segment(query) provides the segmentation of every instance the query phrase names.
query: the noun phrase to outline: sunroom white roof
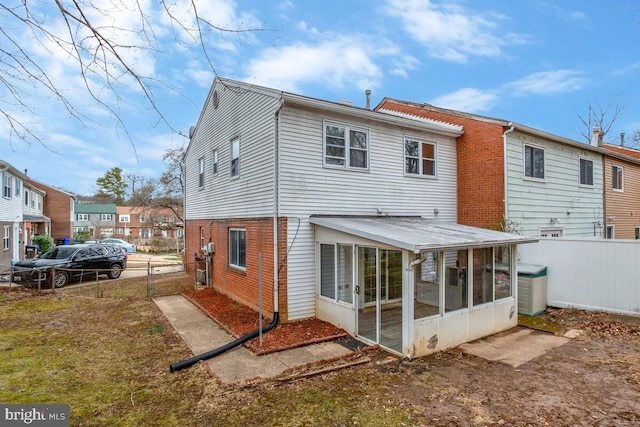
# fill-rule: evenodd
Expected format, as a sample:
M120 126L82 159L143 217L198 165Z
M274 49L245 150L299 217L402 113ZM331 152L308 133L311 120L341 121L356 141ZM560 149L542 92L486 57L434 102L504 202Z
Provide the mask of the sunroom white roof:
M309 222L313 224L396 247L412 251L416 253L425 250L457 249L479 247L486 247L537 242L538 238L486 229L447 222L441 222L418 217L371 216L366 217L346 216L311 216Z

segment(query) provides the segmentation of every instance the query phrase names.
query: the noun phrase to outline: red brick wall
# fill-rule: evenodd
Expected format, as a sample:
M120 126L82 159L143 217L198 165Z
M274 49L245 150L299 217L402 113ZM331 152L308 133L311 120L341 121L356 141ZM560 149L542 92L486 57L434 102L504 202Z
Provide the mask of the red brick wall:
M195 220L185 221L186 246L185 253L188 273L195 279L196 259L194 254L202 255L200 248L200 227L204 228L205 245L212 241L215 245L215 252L212 257L214 289L258 311L259 301L259 253L262 257L262 290L263 314L268 317L272 317L274 310L273 290L274 286L273 218L253 219ZM279 313L281 322L286 322L288 317L287 306L286 265L284 260L286 252L286 219L279 219L279 265L281 265L279 273ZM246 267L244 271L229 266L228 248L229 228L242 228L246 230Z
M62 238L73 239L73 230L74 224L71 218L71 212L73 204L72 196L66 193L51 187L40 184L31 180L25 180L35 187L47 191L43 203L43 214L51 219L51 224L50 235L54 240Z
M398 103L388 100L381 107L463 126L464 133L457 141L457 160L458 222L466 225L497 229L504 216L504 161L503 136L504 129L502 125L495 123L481 121L465 115L458 115L451 112L434 111L412 104Z

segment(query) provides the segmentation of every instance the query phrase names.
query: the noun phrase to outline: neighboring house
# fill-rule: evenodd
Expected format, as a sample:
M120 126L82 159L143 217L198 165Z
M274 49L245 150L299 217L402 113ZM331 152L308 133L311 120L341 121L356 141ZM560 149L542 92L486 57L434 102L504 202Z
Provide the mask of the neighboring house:
M604 183L603 160L607 152L601 148L575 141L513 122L421 104L385 98L375 109L382 112L393 112L455 123L464 127L464 134L458 138L457 151L458 181L458 221L464 224L495 229L505 229L531 236L550 237L605 237Z
M0 270L8 269L13 263L24 258L24 244L22 240L23 214L22 200L23 174L14 167L8 163L0 160L0 171L2 187L2 195L0 198L0 236L2 239L2 245L0 248Z
M47 194L46 192L32 185L27 179L23 179L23 216L22 239L27 244L33 243L33 236L40 235L50 236L51 224L51 219L44 215L44 201ZM24 174L22 178L27 178Z
M408 357L421 356L517 325L517 245L538 239L457 224L456 140L462 133L461 126L429 119L409 118L311 98L216 77L186 151L185 228L188 272L195 278L200 258L209 254L213 288L257 309L262 294L263 313L288 321L316 316L332 323L361 338Z
M40 189L46 192L43 203L43 212L46 217L50 218L50 236L57 242L62 239L72 239L74 228L74 216L75 218L74 205L76 200L75 196L62 190L54 188L28 177L25 172L25 182L33 187ZM27 195L26 190L24 204L32 205L35 201Z
M604 182L605 212L604 219L605 233L606 238L625 239L640 239L640 151L631 148L612 145L602 143L602 138L598 129L595 129L592 145L600 146L609 152L604 157L605 184Z
M183 239L183 225L182 221L171 209L165 208L151 208L120 206L116 207L117 216L115 233L113 237L137 239L150 239L154 238L179 239Z
M88 233L88 240L98 240L107 237L113 237L116 225L116 204L88 203L74 203L75 216L74 223L74 234L81 232Z

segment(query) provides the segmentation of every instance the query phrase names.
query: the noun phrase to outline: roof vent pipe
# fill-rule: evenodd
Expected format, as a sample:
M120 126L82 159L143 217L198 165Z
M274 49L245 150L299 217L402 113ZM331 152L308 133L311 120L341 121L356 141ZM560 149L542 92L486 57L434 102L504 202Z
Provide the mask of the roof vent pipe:
M620 134L620 146L624 147L625 143L625 134L626 133L622 132Z
M371 107L370 102L371 93L371 91L370 89L366 89L368 90L365 90L366 102L365 107L368 111Z

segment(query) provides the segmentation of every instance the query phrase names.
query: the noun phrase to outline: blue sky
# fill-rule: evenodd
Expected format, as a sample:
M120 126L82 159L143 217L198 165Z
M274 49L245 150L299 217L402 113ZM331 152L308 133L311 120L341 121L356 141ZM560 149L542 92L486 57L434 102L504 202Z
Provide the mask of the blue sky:
M231 29L264 29L256 32L207 32L205 36L209 61L192 37L168 21L154 0L140 0L157 41L153 49L141 48L145 43L135 11L110 6L109 13L90 15L96 24L135 30L127 32L111 30L112 39L131 46L123 55L136 72L148 78L156 104L169 125L162 121L132 79L123 76L114 85L118 94L100 89L100 79L92 78L88 82L123 122L88 96L76 61L46 38L39 44L17 21L0 12L4 30L13 33L21 48L37 61L82 114L82 120L74 119L53 96L38 86L24 86L21 99L31 108L22 107L14 103L5 86L0 85L0 110L14 114L40 136L41 140L24 142L11 133L8 121L0 116L1 158L41 182L80 194L93 194L96 180L114 166L147 177L158 177L163 170L162 156L166 149L187 143L183 135L195 124L215 74L330 101L347 100L364 107L366 89L371 89L374 106L384 97L420 102L508 120L580 141L585 130L577 115L587 115L588 105L617 105L624 110L607 137L609 141L618 140L621 131L630 137L640 126L640 2L625 0L506 1L478 0L442 1L413 0L237 1L223 0L195 1L201 16L221 27ZM46 4L33 4L32 13L45 21L51 33L66 34L58 12ZM174 11L188 29L193 24L189 1L177 0ZM0 36L0 49L10 49L6 39ZM96 3L110 4L119 2L103 0Z

